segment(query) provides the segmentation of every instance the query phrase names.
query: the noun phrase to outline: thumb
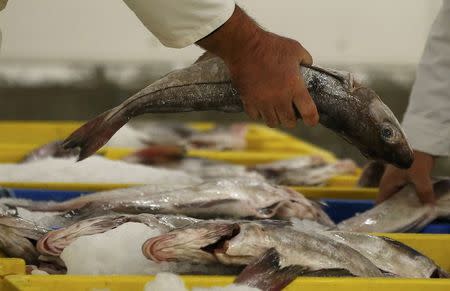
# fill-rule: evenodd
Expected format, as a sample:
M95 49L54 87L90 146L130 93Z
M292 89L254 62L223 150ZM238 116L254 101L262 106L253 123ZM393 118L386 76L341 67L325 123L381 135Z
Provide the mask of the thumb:
M379 193L376 199L376 204L379 204L384 201L388 199L399 190L406 184L406 177L402 174L401 170L396 169L392 170L392 168L388 168L382 178L380 182Z

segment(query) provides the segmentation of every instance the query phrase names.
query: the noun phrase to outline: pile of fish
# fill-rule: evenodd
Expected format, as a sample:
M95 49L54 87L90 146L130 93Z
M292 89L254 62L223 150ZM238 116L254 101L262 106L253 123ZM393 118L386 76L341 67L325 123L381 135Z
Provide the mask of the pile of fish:
M270 285L284 286L297 276L410 277L415 278L448 277L446 273L428 257L397 241L356 231L395 231L417 228L439 215L449 215L450 180L441 180L435 183L435 191L440 197L434 210L423 209L408 202L414 197L408 187L373 209L336 226L318 204L287 188L272 185L261 179L245 177L214 179L191 186L178 187L173 185L149 185L94 193L63 202L40 202L10 198L0 198L0 248L7 256L24 258L31 268L52 273L66 273L115 274L173 272L185 274L237 274L247 265L243 277L250 278L272 278ZM365 229L360 225L371 219L379 228ZM262 290L281 290L263 287L249 284ZM407 209L402 213L396 210L403 207ZM393 216L406 217L403 221Z
M259 177L275 184L291 186L318 186L326 184L329 179L338 175L355 175L358 166L352 161L347 159L329 162L318 156L312 155L299 157L251 166L236 165L204 158L191 158L186 156L186 151L184 147L163 145L152 145L139 149L122 159L125 162L145 165L151 167L181 171L191 176L195 176L202 179L220 178L227 177ZM73 158L78 155L79 151L74 149L68 150L63 149L60 141L55 141L40 147L32 151L23 159L22 163L31 163L49 159L49 157L56 158Z

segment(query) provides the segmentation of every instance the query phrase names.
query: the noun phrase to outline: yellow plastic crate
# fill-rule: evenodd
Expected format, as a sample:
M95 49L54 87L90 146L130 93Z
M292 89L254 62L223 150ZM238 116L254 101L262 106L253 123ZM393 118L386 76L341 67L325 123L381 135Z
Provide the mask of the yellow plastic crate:
M15 145L31 145L34 147L56 140L65 138L81 125L83 122L59 122L31 121L30 122L22 121L13 122L7 121L0 121L0 144ZM247 135L247 150L252 151L276 151L293 152L303 154L314 154L319 155L328 160L334 160L335 158L333 154L309 143L297 139L281 131L256 124L249 124L249 129ZM216 125L213 123L188 123L189 126L201 130L208 130ZM0 162L6 162L4 157Z
M53 275L47 276L14 275L5 277L4 284L5 291L36 291L40 290L51 291L66 290L64 291L86 290L132 291L137 290L141 291L146 283L154 278L153 276L83 276ZM350 290L385 291L395 291L402 290L409 291L450 290L450 279L411 279L345 278L298 278L284 290L291 291L297 290L320 291L339 290L346 291ZM378 234L398 240L429 256L439 265L446 270L450 270L450 235L414 234ZM229 276L182 276L188 288L195 287L225 286L229 284L235 279Z
M15 258L5 258L1 257L0 260L0 279L5 277L6 276L14 274L25 274L25 261L21 259ZM3 256L3 254L0 255Z
M9 144L44 144L51 141L65 138L84 123L81 121L0 121L0 144L4 143ZM249 124L248 137L250 141L254 142L265 139L266 140L284 140L290 137L290 136L280 131L256 124ZM192 122L187 124L193 128L200 130L207 130L215 127L216 123L204 122Z
M146 283L154 279L154 276L66 276L62 275L56 276L18 276L8 276L4 285L5 291L58 291L62 290L67 291L143 291ZM347 291L351 290L366 291L437 291L448 291L450 288L450 279L377 279L355 278L298 278L283 290L288 291L297 291L301 290L314 291ZM197 287L201 287L224 286L232 283L234 278L227 276L182 276L188 288Z

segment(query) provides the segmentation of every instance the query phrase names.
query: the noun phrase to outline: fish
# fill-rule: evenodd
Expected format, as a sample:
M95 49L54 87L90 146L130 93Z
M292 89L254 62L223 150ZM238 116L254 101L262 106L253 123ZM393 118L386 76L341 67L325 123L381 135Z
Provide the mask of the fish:
M288 159L278 160L273 162L257 164L258 165L249 166L249 170L253 170L262 173L267 176L268 175L277 175L284 172L292 170L296 170L308 168L312 168L326 165L327 163L323 157L314 155L308 155L306 156L302 156Z
M152 145L138 150L122 158L122 160L131 163L135 163L149 165L164 165L180 161L185 157L186 153L186 149L180 146L162 145Z
M275 248L269 248L269 249L244 268L234 281L235 284L248 286L257 288L262 291L278 291L283 290L283 288L287 286L300 275L304 273L306 269L301 266L293 265L284 267L280 267L280 255Z
M392 274L392 276L406 278L448 278L448 274L434 262L429 258L412 248L398 241L382 236L378 236L362 233L339 231L324 231L319 233L341 242L356 250L367 258L385 273Z
M173 190L185 187L185 185L165 184L149 184L151 185L146 185L102 191L86 194L75 198L60 202L50 201L35 201L28 199L24 199L4 198L0 199L0 206L21 207L32 211L55 212L66 212L72 210L86 209L85 207L92 209L95 208L91 205L108 205L108 203L118 201L135 201L144 200L146 196L155 193Z
M304 232L293 229L289 222L271 221L213 221L203 221L183 228L174 230L162 235L151 238L142 245L143 254L149 259L156 262L187 262L203 264L213 264L219 262L226 265L247 265L270 248L275 248L280 255L280 267L299 266L310 271L315 271L327 269L343 269L355 276L366 277L383 277L382 272L368 259L352 248L336 240L309 232Z
M108 215L100 216L82 220L69 226L48 232L38 240L36 247L40 254L50 256L59 256L65 248L77 238L83 236L92 235L108 231L128 222L133 222L142 223L153 228L157 229L163 233L173 229L185 226L198 221L197 219L181 216L153 215L149 214L127 215L121 214L110 214Z
M6 216L4 217L0 217L0 250L9 257L23 258L27 264L36 264L38 261L39 255L33 243L50 230L32 222L19 217Z
M248 170L246 166L227 163L226 162L211 160L203 158L186 158L178 162L166 165L163 167L180 170L185 172L199 177L205 180L210 179L241 177L245 176L251 179L259 179L264 180L263 176L254 171Z
M450 179L446 178L435 182L433 185L434 191L437 198L436 205L426 204L421 203L416 193L413 185L406 185L401 190L385 201L371 209L340 222L337 226L338 230L357 232L418 232L432 221L439 217L448 217L450 214Z
M236 150L243 149L247 144L246 138L248 129L248 125L244 123L236 123L229 125L218 125L206 130L198 130L184 123L169 121L162 122L147 122L135 125L136 127L125 126L105 145L116 147L141 147L146 145L153 146L159 145L168 146L177 146L190 149Z
M107 212L103 211L90 209L86 212L80 211L71 211L64 213L53 212L49 213L43 212L32 212L20 207L14 207L3 205L3 209L7 209L0 217L0 250L4 252L7 256L13 257L22 258L29 264L38 264L40 255L36 249L36 242L46 234L51 231L62 227L66 227L80 220L89 218Z
M360 177L359 178L357 182L357 186L360 187L378 187L380 183L382 177L384 173L386 167L385 163L384 163L377 161L371 161L364 167Z
M215 218L220 217L265 219L269 218L286 219L293 217L312 220L327 225L335 226L333 222L323 210L319 204L306 198L301 194L286 187L272 185L260 179L249 179L249 177L235 177L222 179L211 179L199 184L182 188L169 185L165 191L160 189L164 186L144 186L135 188L106 191L84 196L63 202L43 203L36 202L28 204L20 201L20 205L34 211L67 211L81 208L87 205L94 209L110 210L121 213L137 214L141 213L164 214L180 214L198 218Z
M75 149L64 149L62 145L63 142L61 140L57 140L46 144L39 147L35 149L26 155L21 161L21 163L27 163L51 157L60 158L66 158L77 157L79 154L79 149L73 148Z
M296 186L313 186L324 185L331 178L337 175L352 174L356 172L357 168L356 164L352 161L348 159L345 160L341 160L333 163L322 165L315 166L307 168L303 168L288 170L280 172L276 175L268 176L265 177L277 184L283 185Z
M80 148L79 160L83 160L93 154L107 142L116 132L132 118L147 113L168 113L213 110L227 112L243 112L243 105L238 92L232 85L229 71L224 62L219 57L208 57L183 69L173 71L129 98L118 106L96 117L82 126L65 139L63 145L66 149L75 148ZM350 73L321 68L317 66L300 66L299 71L318 109L321 124L330 129L355 146L367 157L377 160L382 160L402 168L409 168L413 161L413 154L404 132L395 116L374 91L356 82Z
M247 144L246 138L248 130L248 125L244 123L236 123L229 126L216 126L213 130L205 131L200 131L195 133L187 139L188 147L195 149L203 149L226 150L242 150L246 148Z

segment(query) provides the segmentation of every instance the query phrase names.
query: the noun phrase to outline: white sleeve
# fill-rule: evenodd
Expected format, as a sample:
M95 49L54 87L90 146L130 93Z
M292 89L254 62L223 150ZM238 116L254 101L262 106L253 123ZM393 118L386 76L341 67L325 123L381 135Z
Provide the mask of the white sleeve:
M234 0L123 0L126 4L136 15L141 21L165 46L179 48L190 45L208 35L228 20L234 12L235 4Z
M8 0L0 0L0 11L4 9L6 6Z
M414 149L438 156L448 156L450 153L450 0L444 0L441 9L432 26L421 60L417 69L416 78L410 98L409 105L403 120L403 127L411 144Z

